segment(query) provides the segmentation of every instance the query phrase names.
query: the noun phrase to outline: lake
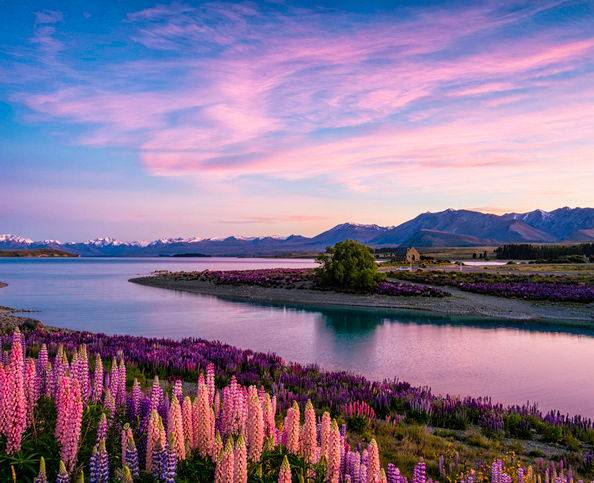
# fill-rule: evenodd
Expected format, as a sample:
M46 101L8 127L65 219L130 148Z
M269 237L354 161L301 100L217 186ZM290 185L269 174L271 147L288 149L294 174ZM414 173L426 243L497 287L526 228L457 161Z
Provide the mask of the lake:
M313 260L293 259L179 258L127 258L31 259L0 258L0 281L10 284L0 290L0 305L39 310L33 317L55 326L99 332L178 338L189 336L220 340L241 348L276 352L286 360L307 363L314 362L327 369L352 371L373 379L396 378L418 385L429 385L435 392L475 396L488 395L501 403L514 404L537 401L542 409L554 409L594 417L594 386L591 382L591 369L594 364L594 333L548 326L511 325L501 320L473 320L416 313L399 313L360 309L308 308L280 304L272 305L223 300L213 297L137 285L127 282L129 278L150 274L154 270L246 269L280 267L315 267Z

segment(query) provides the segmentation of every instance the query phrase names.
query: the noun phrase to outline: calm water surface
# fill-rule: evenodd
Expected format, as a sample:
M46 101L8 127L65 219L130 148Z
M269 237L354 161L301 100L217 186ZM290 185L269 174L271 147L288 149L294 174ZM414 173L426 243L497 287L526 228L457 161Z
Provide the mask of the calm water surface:
M136 285L126 281L131 277L148 274L157 269L181 270L267 268L272 267L314 267L312 260L207 258L195 259L0 259L0 280L10 285L0 290L0 304L42 311L32 315L49 324L67 328L125 334L179 338L191 336L220 340L242 348L276 352L288 361L315 362L328 369L347 369L374 379L397 378L419 385L430 385L435 392L466 395L489 395L502 403L520 403L537 401L542 409L556 409L594 417L594 386L591 375L594 364L594 332L572 331L548 327L506 326L504 321L483 321L415 314L348 309L316 308L236 302L205 296Z

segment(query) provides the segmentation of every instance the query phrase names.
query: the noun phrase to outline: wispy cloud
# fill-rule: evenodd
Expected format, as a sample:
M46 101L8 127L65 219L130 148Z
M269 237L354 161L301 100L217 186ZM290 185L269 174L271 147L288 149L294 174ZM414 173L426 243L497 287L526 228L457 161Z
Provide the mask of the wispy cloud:
M64 23L60 12L36 12L34 43L41 49L59 55L69 74L38 89L12 89L11 102L26 106L38 119L74 125L80 131L73 142L96 147L122 146L134 149L146 170L157 176L196 176L217 183L242 183L245 177L261 175L275 181L324 180L329 187L337 185L357 193L383 192L387 196L394 188L447 191L466 187L479 177L491 177L491 189L504 191L529 175L544 193L555 172L584 173L592 179L594 99L594 37L585 22L551 23L534 28L543 12L566 7L564 2L540 2L522 7L499 2L460 7L403 10L376 16L325 9L298 10L286 4L254 4L206 3L197 6L174 2L127 14L120 22L127 38L144 55L107 57L96 69L85 69L57 38L55 27Z

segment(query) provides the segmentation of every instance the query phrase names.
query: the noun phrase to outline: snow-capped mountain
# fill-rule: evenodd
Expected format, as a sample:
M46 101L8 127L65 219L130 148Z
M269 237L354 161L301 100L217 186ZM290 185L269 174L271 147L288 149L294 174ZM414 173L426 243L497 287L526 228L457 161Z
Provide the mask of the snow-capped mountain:
M224 238L163 238L152 241L120 241L107 236L81 242L61 243L55 240L35 241L21 236L8 234L0 235L0 249L39 248L51 248L60 249L83 256L165 256L188 253L199 253L209 255L242 255L247 256L296 253L311 253L320 251L330 245L348 238L376 247L401 245L406 246L467 246L494 245L506 243L549 243L565 241L594 241L594 208L569 208L565 207L549 212L538 210L526 213L511 213L500 216L467 210L447 210L435 213L423 213L401 225L387 227L349 223L340 224L311 238L298 235L283 237L272 236L254 237L233 236Z

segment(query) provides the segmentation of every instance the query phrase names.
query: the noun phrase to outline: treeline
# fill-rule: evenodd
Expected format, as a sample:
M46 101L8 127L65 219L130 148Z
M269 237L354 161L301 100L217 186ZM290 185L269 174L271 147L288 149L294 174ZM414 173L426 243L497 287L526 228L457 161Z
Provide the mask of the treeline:
M498 259L538 260L540 259L553 260L576 256L585 256L589 258L594 257L594 243L585 243L576 245L543 245L521 244L509 244L501 246L495 249L495 254Z

